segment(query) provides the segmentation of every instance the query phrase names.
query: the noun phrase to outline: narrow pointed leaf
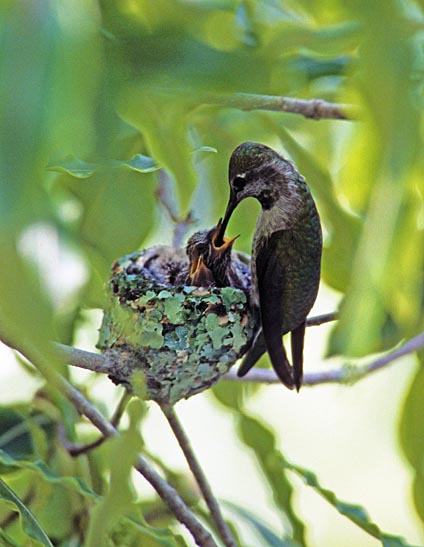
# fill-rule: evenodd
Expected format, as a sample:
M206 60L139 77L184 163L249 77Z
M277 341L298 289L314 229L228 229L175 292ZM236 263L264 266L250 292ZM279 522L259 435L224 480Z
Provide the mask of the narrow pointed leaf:
M142 173L147 173L156 171L160 169L160 167L154 159L150 157L141 154L137 154L126 161L119 161L113 162L113 167L126 167L135 171Z
M25 533L30 537L46 547L54 547L35 517L25 504L5 482L0 479L0 499L12 504L17 508L20 514L22 526Z
M46 168L50 171L64 173L68 174L77 178L83 179L91 177L99 168L99 165L95 163L90 163L79 159L75 157L70 155L65 158L65 159L49 163Z
M316 475L312 472L301 467L289 463L282 459L281 462L283 468L289 469L301 477L307 485L311 487L328 502L342 515L346 517L364 531L381 541L384 547L413 547L399 536L395 536L384 532L370 518L366 510L360 505L345 502L337 498L336 494L332 491L321 486Z
M298 547L299 544L286 537L281 538L277 534L270 526L266 524L258 517L248 510L236 504L227 502L226 503L234 512L238 514L256 530L261 539L261 545L271 547Z
M42 461L33 462L24 460L18 460L0 449L0 464L13 469L27 469L34 472L44 480L53 483L59 484L65 487L70 488L76 492L86 497L97 498L97 494L86 485L82 480L77 477L63 477L56 474Z

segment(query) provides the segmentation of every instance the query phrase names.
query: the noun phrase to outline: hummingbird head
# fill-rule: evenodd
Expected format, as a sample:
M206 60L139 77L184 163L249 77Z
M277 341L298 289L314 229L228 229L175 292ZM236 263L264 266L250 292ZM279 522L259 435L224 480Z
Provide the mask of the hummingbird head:
M218 220L218 225L209 230L198 231L191 236L187 242L186 251L189 258L190 268L189 276L192 285L201 286L209 286L212 284L219 286L224 286L227 269L231 262L231 252L234 241L238 236L232 238L222 237L222 241L218 243L217 236L221 231L222 218Z
M286 197L288 201L297 192L294 188L295 179L298 174L292 163L278 154L272 149L259 143L245 142L237 147L232 153L229 164L229 173L230 195L225 215L217 237L218 243L223 237L228 223L232 213L238 204L247 197L254 197L261 203L262 209L268 210L274 206L281 197Z

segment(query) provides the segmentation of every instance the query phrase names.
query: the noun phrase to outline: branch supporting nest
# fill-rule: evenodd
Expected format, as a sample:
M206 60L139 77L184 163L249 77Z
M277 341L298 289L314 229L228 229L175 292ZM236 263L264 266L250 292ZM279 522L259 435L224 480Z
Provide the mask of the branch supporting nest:
M401 357L414 352L424 347L424 332L406 342L394 351L388 353L366 365L356 366L352 364L333 370L304 374L303 386L313 386L326 383L352 383L360 380L369 374L385 367ZM64 345L55 343L55 347L59 357L70 365L106 374L110 374L119 369L119 352L101 355L81 350ZM236 372L232 369L222 378L229 381L250 382L271 384L281 382L271 369L254 369L242 378L238 377ZM309 318L306 326L317 326L336 319L336 313L330 313Z

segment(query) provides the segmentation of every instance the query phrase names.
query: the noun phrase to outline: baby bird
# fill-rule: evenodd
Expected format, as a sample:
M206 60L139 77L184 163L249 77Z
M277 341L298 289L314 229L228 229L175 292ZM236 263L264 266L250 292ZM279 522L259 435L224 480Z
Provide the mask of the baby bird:
M212 286L221 287L230 286L238 288L245 289L246 285L250 285L250 273L248 265L245 260L244 263L239 256L232 256L232 247L234 242L238 236L231 239L227 238L223 235L219 245L216 238L221 232L222 218L214 228L197 232L190 237L187 243L186 250L189 260L190 265L188 277L186 284L197 286L206 287Z

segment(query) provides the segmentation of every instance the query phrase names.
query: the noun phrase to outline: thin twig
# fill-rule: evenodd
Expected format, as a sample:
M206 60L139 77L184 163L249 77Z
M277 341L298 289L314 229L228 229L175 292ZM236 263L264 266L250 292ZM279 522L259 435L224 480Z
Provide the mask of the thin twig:
M359 367L352 365L345 366L338 369L314 373L305 374L303 384L310 386L327 383L352 383L362 379L371 373L383 368L390 364L399 358L414 352L424 347L424 332L409 340L397 349L385 355L366 365ZM239 378L236 371L231 370L222 378L226 380L272 384L281 382L273 371L269 369L252 369L246 376Z
M64 427L59 431L62 444L71 456L75 457L88 452L101 445L109 438L103 435L90 443L79 445L70 443L66 437ZM131 396L127 391L125 391L119 403L111 420L111 424L115 427L118 427L120 421Z
M331 103L321 99L302 99L280 96L266 95L245 93L221 94L220 95L210 94L200 97L203 103L220 105L246 111L257 110L277 111L302 115L307 118L316 120L323 119L356 120L359 116L359 110L357 106L348 104Z
M50 383L72 402L76 409L82 414L106 437L114 437L119 436L118 430L72 385L52 368L44 355L37 351L18 348L17 344L12 347L17 350L32 363L46 379ZM179 522L186 526L199 547L218 547L212 536L194 515L175 489L164 480L140 455L134 467L148 481L171 510Z
M156 195L159 200L167 212L174 224L173 245L174 248L179 248L189 228L194 222L193 214L190 210L184 218L179 215L175 201L170 198L175 193L171 191L168 177L165 171L161 170L159 174L159 180Z
M160 407L168 422L183 452L187 462L198 484L219 534L223 542L226 547L236 547L236 542L228 526L223 517L220 507L209 483L191 445L190 441L182 426L176 414L173 406L168 404L161 404Z
M201 547L218 547L212 536L203 526L194 515L174 488L167 482L140 456L135 467L154 488L159 495L166 503L178 520L185 525L195 540L197 545Z
M331 312L329 313L323 314L307 318L306 325L307 327L312 326L317 326L321 325L325 323L334 321L338 319L338 313L336 312Z

